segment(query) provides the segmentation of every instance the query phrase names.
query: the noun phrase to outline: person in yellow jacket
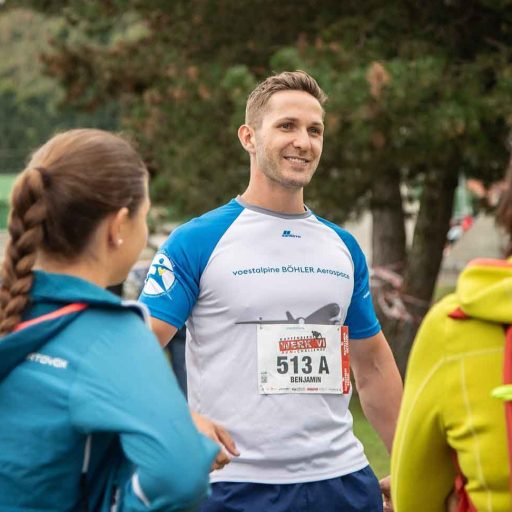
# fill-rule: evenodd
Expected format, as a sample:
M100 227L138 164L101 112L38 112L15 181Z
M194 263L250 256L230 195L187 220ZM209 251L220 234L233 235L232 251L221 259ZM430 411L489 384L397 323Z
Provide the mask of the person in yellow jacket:
M460 275L455 292L436 304L426 316L415 341L407 370L404 395L392 452L391 472L392 476L392 494L395 512L443 512L447 510L507 512L512 511L504 402L493 395L493 391L502 386L506 326L512 324L512 258L508 260L473 260ZM497 221L512 235L512 190L504 194ZM512 171L507 182L512 183Z

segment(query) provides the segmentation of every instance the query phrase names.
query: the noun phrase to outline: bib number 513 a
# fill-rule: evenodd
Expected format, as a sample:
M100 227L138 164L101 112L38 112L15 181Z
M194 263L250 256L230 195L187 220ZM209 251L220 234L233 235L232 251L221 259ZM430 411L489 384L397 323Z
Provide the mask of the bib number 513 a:
M270 324L257 326L258 362L258 382L260 394L288 394L305 393L328 394L346 394L350 392L350 380L348 327L338 325L300 324Z
M284 375L290 373L298 374L300 373L308 375L313 372L313 359L309 356L302 356L300 359L298 355L292 357L286 356L277 356L277 372ZM318 367L315 367L315 373L320 374L324 373L329 375L329 368L327 359L325 356L321 356L318 362Z

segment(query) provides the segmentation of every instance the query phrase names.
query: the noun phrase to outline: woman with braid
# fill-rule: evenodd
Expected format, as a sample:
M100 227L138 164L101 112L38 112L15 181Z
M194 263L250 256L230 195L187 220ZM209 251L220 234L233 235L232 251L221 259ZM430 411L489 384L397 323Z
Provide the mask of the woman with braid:
M35 152L27 168L19 176L13 189L8 230L10 237L4 258L0 299L0 511L95 511L99 510L152 511L193 510L206 494L209 470L218 448L195 430L185 401L154 337L144 323L146 315L139 305L124 303L104 288L123 280L145 244L147 235L146 216L149 206L146 168L134 149L122 138L99 130L82 129L59 134Z

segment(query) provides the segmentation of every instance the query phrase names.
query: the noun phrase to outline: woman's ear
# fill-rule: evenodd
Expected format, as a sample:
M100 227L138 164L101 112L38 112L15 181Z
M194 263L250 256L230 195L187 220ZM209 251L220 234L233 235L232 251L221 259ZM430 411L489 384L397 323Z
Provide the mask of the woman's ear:
M124 242L123 238L125 230L125 227L129 219L129 211L127 207L123 207L111 216L108 225L108 238L109 246L115 248L120 247Z
M255 143L254 139L255 135L254 129L250 126L246 124L239 127L238 136L241 144L245 150L249 153L255 153Z

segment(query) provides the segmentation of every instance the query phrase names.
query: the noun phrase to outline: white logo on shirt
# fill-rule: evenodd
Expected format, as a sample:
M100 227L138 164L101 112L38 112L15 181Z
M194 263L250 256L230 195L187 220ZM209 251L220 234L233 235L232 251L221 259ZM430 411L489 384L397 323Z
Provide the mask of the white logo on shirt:
M44 365L48 365L57 368L62 369L66 369L68 365L68 361L64 359L57 357L52 357L44 354L38 353L30 353L26 358L27 360L35 362Z
M167 292L171 288L175 281L175 277L172 264L169 258L164 253L160 252L155 255L155 256L148 272L143 290L143 294L153 296L160 295Z

